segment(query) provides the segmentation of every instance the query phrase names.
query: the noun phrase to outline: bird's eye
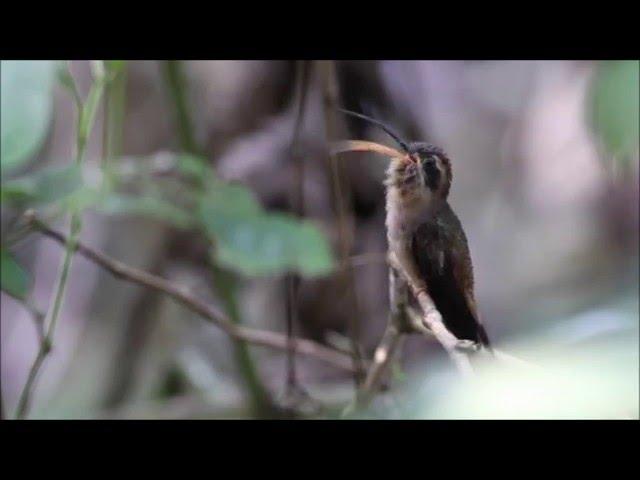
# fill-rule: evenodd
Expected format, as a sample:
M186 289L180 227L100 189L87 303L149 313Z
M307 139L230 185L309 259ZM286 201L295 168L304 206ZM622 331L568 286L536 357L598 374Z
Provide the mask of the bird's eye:
M432 168L436 167L437 163L436 156L432 155L428 155L430 156L425 157L423 161L423 166L425 167Z
M424 174L427 186L433 190L436 189L440 181L441 174L439 169L437 165L437 161L435 156L431 155L424 159L422 167Z

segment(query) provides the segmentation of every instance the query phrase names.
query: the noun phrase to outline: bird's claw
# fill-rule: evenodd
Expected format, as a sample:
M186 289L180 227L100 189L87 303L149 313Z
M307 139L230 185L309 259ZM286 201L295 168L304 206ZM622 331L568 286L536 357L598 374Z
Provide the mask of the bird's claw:
M465 340L458 340L457 344L456 344L455 348L462 351L470 351L468 350L478 351L480 350L480 346L478 343L471 340L463 339Z

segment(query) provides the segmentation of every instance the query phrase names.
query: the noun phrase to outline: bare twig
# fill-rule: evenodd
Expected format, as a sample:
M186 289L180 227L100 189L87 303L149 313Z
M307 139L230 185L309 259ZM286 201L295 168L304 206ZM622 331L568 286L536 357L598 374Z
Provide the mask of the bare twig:
M371 265L381 263L387 263L387 255L384 253L378 253L372 252L370 253L365 253L361 254L353 255L349 257L348 261L341 265L341 268L353 268Z
M350 340L352 344L352 353L355 370L354 379L356 386L360 385L365 373L360 342L359 309L353 271L348 261L352 243L352 231L353 220L349 205L347 201L348 195L347 186L342 178L340 166L336 156L329 147L329 165L333 195L334 208L337 213L338 223L339 250L341 262L340 276L350 302L350 309L348 330ZM338 104L338 86L335 69L335 61L320 61L317 66L321 76L324 105L324 119L327 144L338 135L338 123L335 117Z
M109 257L79 242L75 246L75 251L102 267L116 277L128 281L153 289L169 296L188 309L194 312L209 322L217 326L234 339L248 342L256 345L283 350L288 348L287 337L279 333L243 327L235 324L223 313L213 306L205 304L185 289L175 286L166 280L143 271L136 269ZM348 354L324 346L310 340L295 338L294 343L296 352L321 360L343 370L353 371L353 366ZM40 222L30 213L30 220L36 230L61 244L65 244L67 240L65 236Z
M401 341L402 333L393 322L389 322L387 326L384 334L374 354L373 360L370 366L365 379L358 393L358 397L357 401L360 406L367 404L379 385L388 369L394 354Z
M406 311L408 300L408 294L406 282L393 268L389 268L389 287L390 309L389 318L385 332L376 350L365 380L358 392L355 405L350 406L348 410L352 410L357 406L363 407L368 404L373 395L377 391L385 373L388 369L395 352L399 347L403 334L407 333L407 322Z
M291 158L294 164L294 174L291 189L291 204L296 215L301 218L304 216L305 205L304 188L304 158L300 153L300 137L304 118L310 73L311 61L298 61L296 76L297 94L295 98L297 105L293 132L289 149ZM295 346L292 341L294 333L294 324L298 321L300 278L298 274L290 273L285 276L286 290L286 329L289 346L287 353L286 396L287 403L291 403L298 392L303 390L298 386L295 361Z
M390 261L392 268L401 274L417 300L422 310L422 320L424 327L428 328L446 351L462 375L467 375L472 373L471 365L466 354L462 352L458 346L461 341L449 331L444 324L440 313L437 309L432 299L426 291L415 286L398 261L390 254Z
M540 366L512 355L500 350L496 350L495 346L492 350L492 357L501 362L516 367L523 367L529 369L541 370ZM415 332L431 338L436 339L435 334L429 328L424 325L422 314L415 311L412 307L408 307L406 311L410 326ZM479 347L475 342L467 340L459 340L455 348L461 351L471 353L478 353Z
M441 314L437 309L432 299L424 289L418 289L412 284L410 284L411 289L419 303L423 311L423 320L424 324L433 334L446 351L460 372L465 375L472 374L472 369L467 354L463 353L459 347L460 341L447 329L442 320Z
M471 373L471 366L466 355L459 347L473 349L473 346L459 340L448 331L442 322L441 317L430 297L424 291L415 289L397 261L390 254L389 283L390 311L388 323L384 334L375 352L373 361L370 366L365 380L358 392L356 402L348 407L343 414L351 413L356 407L364 407L371 401L392 361L395 352L405 334L416 333L435 337L443 346L460 372L466 375ZM417 315L408 307L408 292L410 288L423 310L423 315Z
M176 60L169 60L162 63L169 94L171 95L175 107L176 125L177 125L181 148L185 151L196 154L200 153L191 123L186 95L185 80L181 62Z

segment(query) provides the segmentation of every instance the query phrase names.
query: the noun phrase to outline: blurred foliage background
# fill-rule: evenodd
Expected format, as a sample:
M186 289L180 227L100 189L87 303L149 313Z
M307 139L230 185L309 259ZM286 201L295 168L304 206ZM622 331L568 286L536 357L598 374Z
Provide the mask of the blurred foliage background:
M12 417L39 346L39 325L57 295L65 248L23 228L21 216L30 207L47 223L120 260L184 286L224 310L234 322L272 331L285 331L286 274L302 276L296 334L333 346L348 346L349 319L357 318L365 355L370 359L384 328L388 308L384 221L384 158L362 154L345 154L340 161L346 230L340 225L326 143L323 92L318 65L312 66L298 151L304 162L304 220L295 217L291 193L299 179L290 143L296 122L296 61L109 61L105 62L1 61L2 284L2 416ZM408 338L385 392L355 418L638 418L638 223L639 61L334 61L340 104L385 120L410 139L428 141L444 148L452 159L454 178L450 201L465 226L474 262L479 309L495 346L534 364L517 369L479 359L476 376L465 382L457 376L438 345L421 338ZM225 333L159 294L116 279L78 255L70 264L51 352L43 365L34 392L30 418L259 418L277 416L285 383L285 353L231 341ZM324 408L310 416L323 418L338 415L354 394L350 375L312 358L298 356L299 382ZM339 137L389 142L384 134L356 120L344 119ZM354 302L340 274L339 253L344 239L353 261Z

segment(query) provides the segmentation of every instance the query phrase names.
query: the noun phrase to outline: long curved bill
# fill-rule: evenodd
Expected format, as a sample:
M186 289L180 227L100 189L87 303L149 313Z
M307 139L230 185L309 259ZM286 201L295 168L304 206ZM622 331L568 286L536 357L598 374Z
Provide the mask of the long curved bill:
M387 146L373 142L360 140L343 140L343 141L330 142L330 151L331 155L335 155L348 152L371 152L380 154L392 158L396 158L405 161L413 161L413 159L407 154Z

